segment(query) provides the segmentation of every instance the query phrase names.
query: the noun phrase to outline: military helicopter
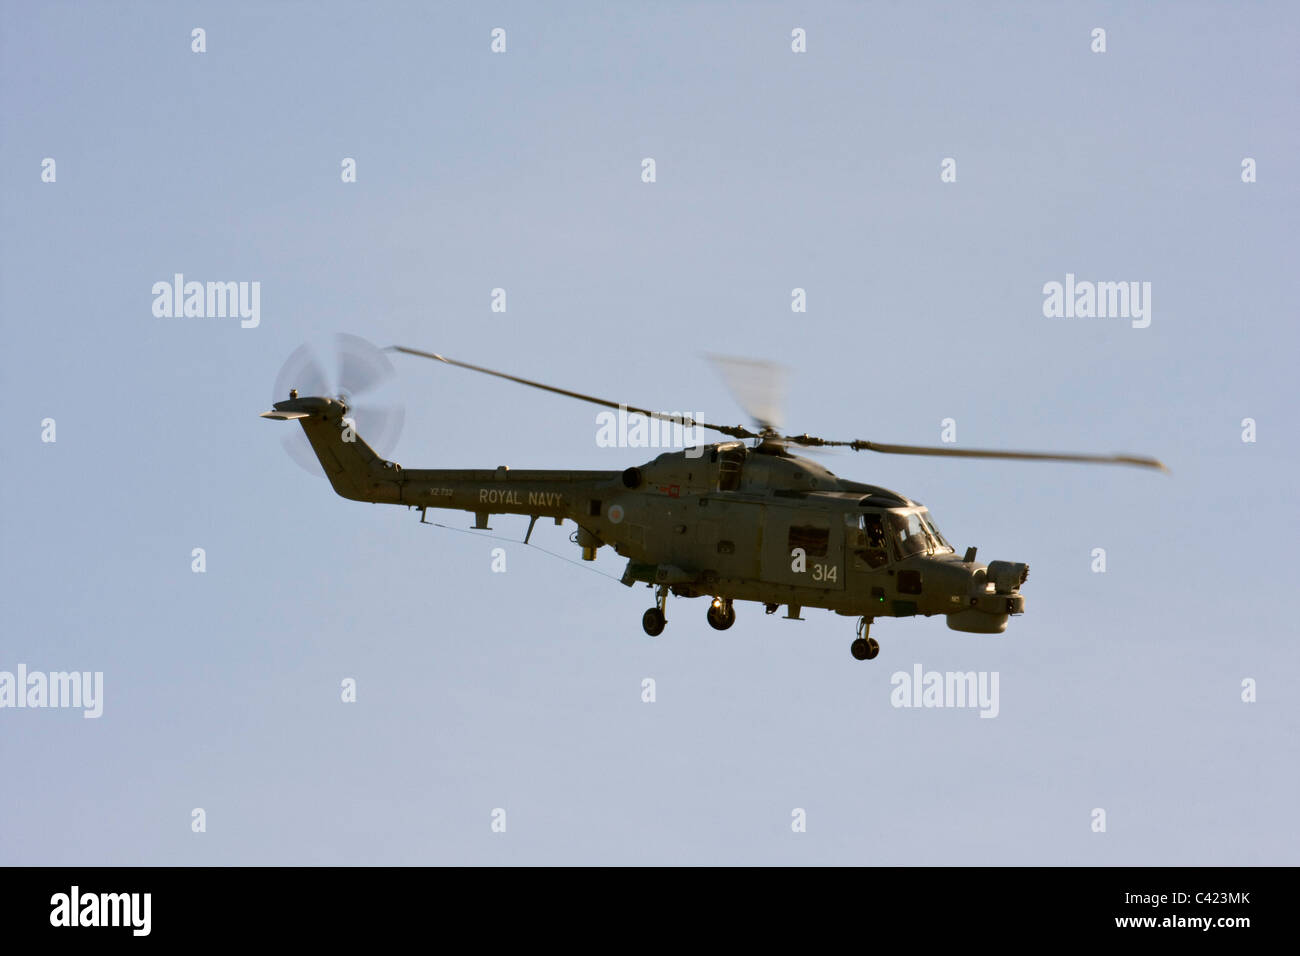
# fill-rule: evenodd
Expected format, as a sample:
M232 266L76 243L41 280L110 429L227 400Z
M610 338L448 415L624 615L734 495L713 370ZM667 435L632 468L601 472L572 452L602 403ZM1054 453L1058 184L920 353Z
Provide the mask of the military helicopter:
M630 587L641 581L655 591L655 605L644 612L641 627L653 638L665 630L668 596L709 599L707 622L719 631L734 625L737 601L757 602L771 615L784 605L787 619L800 620L803 608L820 608L859 619L850 652L858 660L874 660L881 647L868 631L876 618L945 615L950 629L977 634L1004 633L1010 617L1024 612L1027 564L1009 561L977 562L975 546L958 556L923 505L893 490L839 478L816 462L793 454L791 448L835 448L905 455L1115 464L1167 470L1159 461L1148 457L988 450L903 445L781 434L769 412L750 409L754 427L721 425L621 404L399 345L384 350L427 359L613 409L623 409L670 425L715 431L729 440L672 451L621 471L408 469L384 458L400 429L400 405L366 406L361 400L395 374L384 353L360 338L339 335L338 382L331 384L313 356L296 351L278 377L273 408L261 417L298 422L315 459L340 497L358 501L404 505L425 515L428 508L459 510L475 514L474 529L487 530L491 514L528 515L527 544L540 517L576 523L573 539L589 562L604 545L628 560L620 582ZM359 435L367 424L374 427L378 452ZM284 387L294 379L317 395Z

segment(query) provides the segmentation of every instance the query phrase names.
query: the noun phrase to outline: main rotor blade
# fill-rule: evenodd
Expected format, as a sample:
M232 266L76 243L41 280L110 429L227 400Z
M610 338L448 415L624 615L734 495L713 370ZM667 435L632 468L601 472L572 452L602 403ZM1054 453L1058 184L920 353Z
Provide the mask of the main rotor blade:
M707 353L704 357L710 361L736 400L763 433L776 433L782 428L785 391L785 368L772 362Z
M848 441L832 441L806 435L798 436L783 436L783 440L810 447L846 447L856 451L863 450L892 454L957 457L990 459L1048 461L1105 464L1120 464L1151 468L1168 472L1168 468L1157 459L1139 456L989 450L985 449L970 449L936 446L919 446L876 443L862 440Z
M452 359L435 353L395 345L387 348L391 350L434 360L450 365L486 374L531 387L617 410L621 409L679 425L685 428L700 427L715 431L731 437L743 439L761 437L756 433L742 426L726 426L697 421L688 416L657 412L623 403L619 403L541 383Z

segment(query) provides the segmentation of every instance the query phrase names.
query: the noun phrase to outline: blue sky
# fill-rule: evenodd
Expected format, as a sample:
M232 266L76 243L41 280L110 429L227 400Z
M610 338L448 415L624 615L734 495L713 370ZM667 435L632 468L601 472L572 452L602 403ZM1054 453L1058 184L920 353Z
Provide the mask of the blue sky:
M8 453L2 471L5 603L0 669L104 671L104 714L0 709L0 862L34 864L391 863L1296 864L1297 664L1289 542L1296 529L1294 429L1297 13L1286 4L665 4L659 5L23 4L0 11L0 313ZM798 624L741 605L735 628L712 632L702 602L671 601L665 635L647 639L638 623L650 594L507 542L508 572L491 573L491 541L419 525L413 513L341 500L283 454L280 425L261 421L279 367L297 345L338 331L410 345L619 400L743 420L703 352L776 359L790 368L788 427L829 436L934 445L951 416L961 445L1154 454L1171 472L840 454L831 469L923 500L957 549L1031 564L1026 613L997 638L950 632L939 619L878 621L879 659L850 658L853 620L816 611ZM465 372L399 358L406 426L393 457L409 467L624 468L655 451L597 447L594 409ZM923 668L1000 673L1000 715L890 707L891 673ZM261 282L262 322L154 317L151 286L179 271L193 279ZM1152 323L1044 317L1042 287L1065 277L1152 283ZM576 558L565 529L539 523L533 542ZM522 539L525 519L499 517L496 533ZM507 30L507 53L489 52L491 28ZM357 183L340 182L342 158L357 159ZM604 552L594 568L618 576L622 562ZM807 30L807 53L790 52L792 28ZM807 289L808 312L790 312L794 287ZM957 182L939 182L944 157L957 160ZM1241 182L1242 158L1257 160L1258 182ZM791 809L807 810L807 833L791 832ZM191 53L192 28L206 29L207 53ZM206 549L207 573L191 573L192 548ZM1107 29L1107 52L1090 52L1093 28ZM642 158L656 158L657 182L640 181ZM508 290L508 312L489 311L496 287ZM1095 547L1107 549L1107 573L1090 571ZM507 833L489 830L496 807L507 809ZM1257 680L1258 702L1241 702L1244 678ZM57 182L41 182L43 158L56 159Z

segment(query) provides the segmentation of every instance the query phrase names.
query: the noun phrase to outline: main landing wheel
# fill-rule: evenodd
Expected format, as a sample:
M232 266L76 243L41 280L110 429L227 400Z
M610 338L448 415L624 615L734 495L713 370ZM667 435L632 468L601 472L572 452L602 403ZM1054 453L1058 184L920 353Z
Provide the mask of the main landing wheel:
M654 637L660 635L664 630L666 623L664 612L657 607L653 607L645 612L642 619L642 625L645 632L650 636Z
M735 623L736 615L732 602L728 601L720 604L711 604L707 613L708 623L715 629L721 631L728 629Z
M872 660L878 655L880 648L878 641L874 638L858 638L853 641L851 645L851 652L853 657L858 660Z

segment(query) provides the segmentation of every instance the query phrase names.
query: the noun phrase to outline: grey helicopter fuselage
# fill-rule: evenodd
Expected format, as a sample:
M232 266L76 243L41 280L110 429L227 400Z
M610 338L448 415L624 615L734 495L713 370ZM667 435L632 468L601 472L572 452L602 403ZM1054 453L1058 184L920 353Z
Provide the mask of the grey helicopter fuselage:
M681 597L710 596L730 614L732 601L758 601L771 613L784 604L795 619L803 608L821 608L866 619L943 614L952 629L987 634L1004 632L1009 616L1024 611L1020 589L1028 567L1008 562L976 563L973 548L960 558L935 527L925 507L893 491L840 478L813 461L790 454L783 442L762 441L753 447L734 440L665 453L644 464L618 471L405 469L380 457L343 420L347 408L335 399L297 396L276 404L266 417L299 420L336 492L351 500L473 512L476 528L487 529L491 514L515 514L577 524L576 541L589 561L603 545L628 559L623 584L642 582Z
M950 628L979 633L1002 633L1010 616L1024 611L1019 565L1014 572L998 561L991 568L955 554L922 505L890 490L840 478L816 462L791 454L780 443L764 442L753 448L734 440L666 454L619 476L625 491L601 502L603 517L590 531L631 560L626 578L670 585L677 596L711 596L791 607L793 617L803 607L825 608L841 614L880 617L947 615Z

